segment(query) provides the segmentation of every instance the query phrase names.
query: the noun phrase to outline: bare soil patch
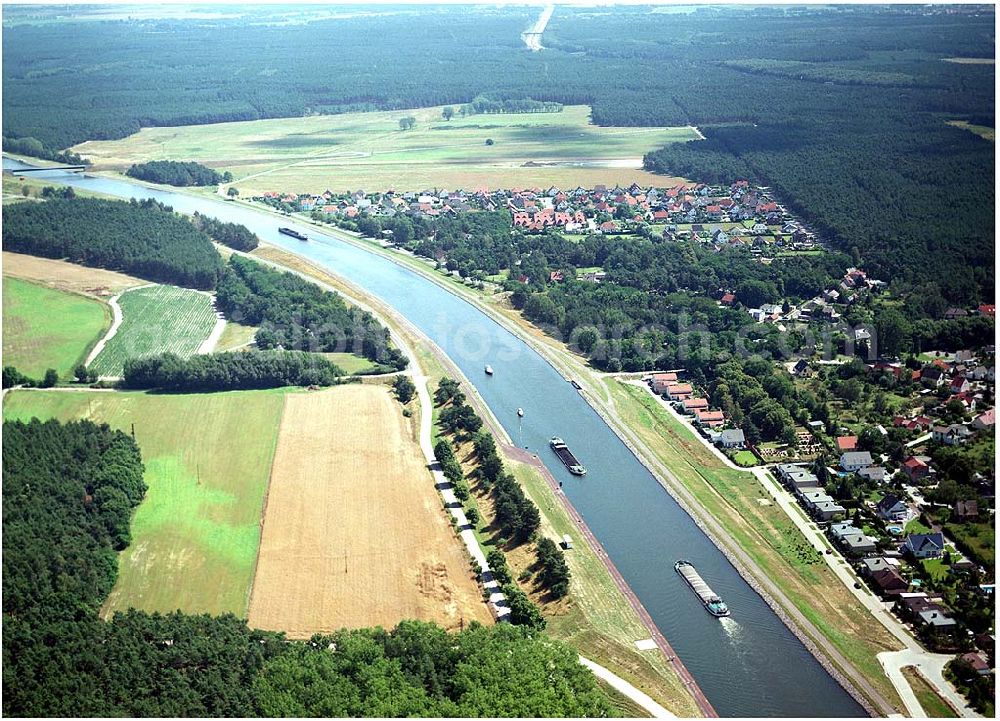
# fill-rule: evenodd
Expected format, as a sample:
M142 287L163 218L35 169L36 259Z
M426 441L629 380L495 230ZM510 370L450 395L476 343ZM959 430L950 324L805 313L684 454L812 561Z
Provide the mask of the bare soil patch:
M97 297L108 297L128 288L150 283L119 272L83 266L61 260L57 260L4 251L2 255L3 274L39 283L51 288Z
M249 611L250 626L286 632L290 637L300 638L345 627L393 626L405 618L432 621L450 630L473 620L487 623L492 620L463 548L443 510L440 498L399 406L385 386L349 385L320 392L287 395L266 505L260 552Z

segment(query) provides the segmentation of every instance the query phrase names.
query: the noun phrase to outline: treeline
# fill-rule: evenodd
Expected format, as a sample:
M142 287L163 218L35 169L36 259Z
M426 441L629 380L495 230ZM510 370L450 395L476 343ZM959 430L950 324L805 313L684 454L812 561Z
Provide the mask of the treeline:
M450 634L431 624L407 621L390 631L379 629L344 630L304 642L286 641L281 634L252 630L232 615L149 614L132 610L103 623L97 612L116 580L118 551L129 542L129 516L144 494L140 451L129 436L88 422L35 422L5 422L3 429L3 713L8 716L255 717L259 716L374 717L465 717L488 716L551 717L609 716L616 715L590 672L579 664L576 650L526 629L503 623L489 629L473 622L462 633Z
M200 214L196 210L192 220L195 226L204 232L213 240L236 250L245 252L249 252L257 248L259 244L259 237L242 224L226 222Z
M223 272L223 263L207 236L169 208L151 200L114 201L85 198L55 198L42 203L18 203L7 207L4 212L3 245L6 250L71 261L84 265L121 271L153 281L200 289L213 289Z
M122 384L127 389L157 389L180 392L202 392L274 388L288 386L325 386L335 384L343 374L340 368L319 355L297 351L262 351L242 353L220 353L195 355L185 359L170 353L126 359Z
M149 161L131 165L126 172L127 176L152 183L165 184L179 187L216 185L228 181L231 177L227 172L225 176L212 169L193 161L182 162L178 161Z
M91 165L91 160L82 158L74 152L68 151L60 151L48 148L38 139L31 137L25 137L17 138L4 135L2 141L2 151L73 165Z
M539 510L526 495L512 474L506 473L493 436L482 428L482 422L472 407L465 403L466 397L455 380L444 377L435 392L435 402L440 406L448 405L439 412L438 423L444 431L464 439L471 438L476 462L476 475L493 500L494 520L503 540L516 547L536 537L541 521ZM540 584L556 599L565 596L569 589L570 573L561 549L548 539L538 539L536 547ZM545 624L540 614L530 608L534 606L513 581L503 553L495 548L486 559L508 598L516 598L510 605L519 609L515 622L536 626ZM465 502L469 495L464 473L449 440L442 438L434 449L446 477L456 485L456 497Z
M218 307L232 320L260 327L255 338L257 346L262 349L280 348L316 352L353 352L380 364L399 370L407 368L408 360L400 350L390 345L389 332L369 312L348 308L339 295L324 290L292 273L272 270L260 263L233 255L217 288Z
M562 112L563 104L556 102L535 100L529 97L525 98L501 98L490 95L481 94L474 98L470 103L466 103L460 106L459 113L464 116L479 114L517 113L543 113Z

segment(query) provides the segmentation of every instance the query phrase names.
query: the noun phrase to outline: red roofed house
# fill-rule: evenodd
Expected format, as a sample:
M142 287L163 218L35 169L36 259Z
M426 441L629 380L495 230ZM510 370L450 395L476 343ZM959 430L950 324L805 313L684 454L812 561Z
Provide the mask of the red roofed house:
M995 317L995 305L989 305L986 304L978 306L978 310L981 315L991 317Z
M692 413L699 410L708 410L708 400L704 398L689 398L684 400L683 401L683 409L685 413Z
M699 424L711 427L715 427L723 425L725 422L725 416L723 411L719 410L699 410L695 412L696 420Z
M995 426L995 409L991 408L978 416L972 421L971 426L974 430L987 430Z
M856 450L858 438L855 436L843 436L836 439L837 448L842 452Z
M693 387L689 384L674 383L669 385L666 391L670 398L675 401L680 401L693 395Z
M957 394L963 393L969 390L970 384L968 380L962 376L956 376L951 382L949 387L950 393Z
M560 282L564 280L564 274L560 271L551 271L549 278L550 282Z
M655 393L660 394L665 393L669 386L677 382L677 373L657 373L652 376L651 388Z
M918 458L911 456L904 461L902 465L903 470L912 482L916 482L928 475L930 470L929 466L923 461Z
M735 301L735 297L734 293L728 292L721 297L720 302L722 305L729 306Z

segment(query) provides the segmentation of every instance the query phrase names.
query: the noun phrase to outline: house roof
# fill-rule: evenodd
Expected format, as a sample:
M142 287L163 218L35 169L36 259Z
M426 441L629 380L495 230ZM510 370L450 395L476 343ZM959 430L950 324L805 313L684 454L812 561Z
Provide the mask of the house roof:
M878 511L882 513L886 513L893 510L898 506L902 505L905 510L905 506L899 498L892 494L887 494L878 502L877 507Z
M905 542L906 546L915 553L926 550L943 549L944 545L943 537L941 533L933 533L931 534L912 534L908 536Z
M722 431L721 438L724 443L745 443L745 437L744 432L740 429L731 429Z
M838 449L842 451L852 451L856 448L858 439L857 436L841 436L836 439Z
M845 466L852 465L867 466L872 464L872 459L871 454L867 451L850 451L842 454L841 459L841 465Z

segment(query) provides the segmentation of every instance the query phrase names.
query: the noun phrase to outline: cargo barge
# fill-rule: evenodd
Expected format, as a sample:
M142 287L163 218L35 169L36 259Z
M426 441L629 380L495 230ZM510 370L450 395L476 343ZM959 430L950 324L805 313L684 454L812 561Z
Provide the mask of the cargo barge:
M731 615L727 606L722 600L704 581L690 562L684 560L680 560L675 563L674 567L677 572L687 583L700 599L708 612L715 617L727 617Z
M304 234L291 228L285 227L279 227L279 232L286 235L296 238L303 241L307 241L308 237Z
M557 456L572 474L581 476L586 474L586 469L578 460L568 448L564 441L561 438L555 437L550 440L550 446Z

